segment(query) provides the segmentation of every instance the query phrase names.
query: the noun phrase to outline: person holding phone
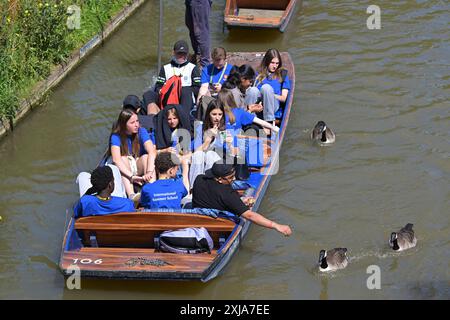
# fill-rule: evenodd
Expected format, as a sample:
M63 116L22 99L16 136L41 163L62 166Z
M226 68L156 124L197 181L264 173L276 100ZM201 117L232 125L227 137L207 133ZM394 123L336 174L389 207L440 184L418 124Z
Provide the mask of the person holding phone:
M204 174L205 170L210 169L214 162L222 158L224 146L229 145L228 149L231 150L233 139L231 133L227 133L225 122L225 112L224 107L215 100L212 100L209 104L206 110L204 122L196 121L195 126L195 133L192 160L189 176L189 180L192 187L197 175ZM234 153L239 150L234 149Z
M198 96L197 101L199 102L201 97L205 95L210 96L217 96L221 89L223 84L227 79L233 67L232 65L227 63L226 59L227 57L226 50L221 47L215 47L212 52L212 57L213 63L204 68L203 68L201 76L201 85Z

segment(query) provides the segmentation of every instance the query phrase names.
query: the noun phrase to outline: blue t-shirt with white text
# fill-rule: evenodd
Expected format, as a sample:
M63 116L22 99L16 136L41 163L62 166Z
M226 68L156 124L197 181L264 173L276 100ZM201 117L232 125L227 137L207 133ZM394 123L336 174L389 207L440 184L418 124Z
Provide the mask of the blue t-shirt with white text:
M181 201L188 193L182 181L173 179L161 179L151 183L145 184L141 191L141 204L147 209L167 208L168 209L181 209Z

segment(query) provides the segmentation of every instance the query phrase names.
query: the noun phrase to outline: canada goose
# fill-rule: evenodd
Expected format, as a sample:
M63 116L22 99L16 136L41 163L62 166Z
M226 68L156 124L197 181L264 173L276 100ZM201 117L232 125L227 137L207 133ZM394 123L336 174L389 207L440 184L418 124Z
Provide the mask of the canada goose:
M336 248L327 251L322 249L320 252L318 264L319 264L319 270L323 272L328 271L332 271L345 268L348 265L347 248Z
M335 135L333 131L328 127L324 121L319 121L315 126L311 133L311 139L319 141L324 144L334 143L335 141Z
M414 232L412 228L413 224L409 223L408 224L397 232L392 232L389 240L389 244L392 249L396 251L402 251L416 246L417 240L414 234Z

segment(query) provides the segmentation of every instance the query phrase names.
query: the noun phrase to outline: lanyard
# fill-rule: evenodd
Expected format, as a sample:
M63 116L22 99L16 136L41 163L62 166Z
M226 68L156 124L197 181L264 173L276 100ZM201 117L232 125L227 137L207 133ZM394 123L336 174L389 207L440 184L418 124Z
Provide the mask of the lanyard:
M221 74L218 81L216 82L219 83L220 83L223 77L227 67L227 61L225 65L226 66L224 66ZM213 71L215 67L213 65L213 69L210 77L210 84L213 84Z

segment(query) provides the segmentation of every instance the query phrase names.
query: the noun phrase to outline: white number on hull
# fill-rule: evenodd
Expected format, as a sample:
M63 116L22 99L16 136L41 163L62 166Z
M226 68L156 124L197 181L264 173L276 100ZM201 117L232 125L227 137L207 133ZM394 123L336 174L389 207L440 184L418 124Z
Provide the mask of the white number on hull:
M73 259L73 264L79 264L77 263L86 264L102 264L102 259L93 260L91 259L81 259L75 258L77 259Z

